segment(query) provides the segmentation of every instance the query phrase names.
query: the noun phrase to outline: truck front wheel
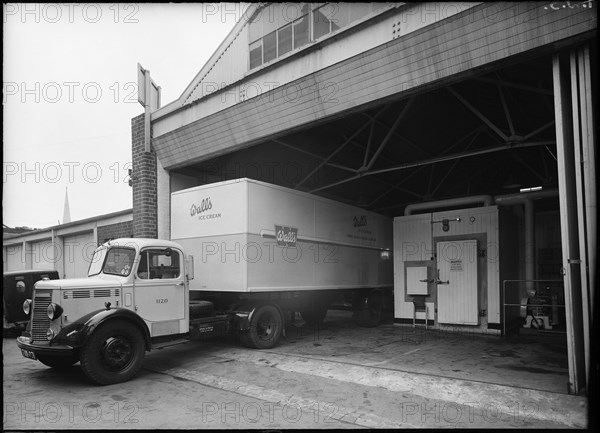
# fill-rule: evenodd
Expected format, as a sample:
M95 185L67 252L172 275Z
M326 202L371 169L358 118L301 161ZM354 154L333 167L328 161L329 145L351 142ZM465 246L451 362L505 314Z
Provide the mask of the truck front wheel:
M113 320L101 326L95 331L81 352L81 365L86 376L98 384L105 385L124 382L132 378L140 370L145 352L144 338L141 331L134 325L128 322L120 320Z
M279 339L283 329L283 318L278 308L273 305L263 305L255 310L251 320L249 329L240 333L240 339L246 346L261 349L269 349L275 346Z

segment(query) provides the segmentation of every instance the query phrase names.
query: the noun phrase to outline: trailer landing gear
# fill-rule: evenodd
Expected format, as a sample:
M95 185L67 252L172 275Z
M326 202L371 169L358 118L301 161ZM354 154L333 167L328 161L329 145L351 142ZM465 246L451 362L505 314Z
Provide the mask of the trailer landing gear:
M325 306L314 306L313 308L305 309L301 310L300 314L301 314L303 320L308 324L318 324L322 323L325 318L327 314L328 308Z

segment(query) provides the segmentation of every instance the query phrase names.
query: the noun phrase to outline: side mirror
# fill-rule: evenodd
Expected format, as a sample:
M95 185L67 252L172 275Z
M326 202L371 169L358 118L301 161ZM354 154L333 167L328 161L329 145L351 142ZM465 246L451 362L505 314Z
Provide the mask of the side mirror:
M194 279L194 260L193 256L189 255L186 260L186 276L188 280L190 280Z

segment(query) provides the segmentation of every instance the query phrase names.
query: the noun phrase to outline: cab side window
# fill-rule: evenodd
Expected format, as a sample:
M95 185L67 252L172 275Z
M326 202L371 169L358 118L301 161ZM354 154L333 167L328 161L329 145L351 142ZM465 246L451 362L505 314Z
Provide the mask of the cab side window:
M137 274L139 279L171 279L180 277L180 265L181 261L179 252L168 248L164 249L151 249L143 250L141 254L141 258Z

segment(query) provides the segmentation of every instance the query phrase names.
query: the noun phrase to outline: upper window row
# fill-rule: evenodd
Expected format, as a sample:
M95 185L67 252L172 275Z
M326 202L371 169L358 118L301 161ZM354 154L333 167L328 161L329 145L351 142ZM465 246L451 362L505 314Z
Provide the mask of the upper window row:
M386 7L385 3L272 3L258 11L249 23L250 42L249 46L250 58L250 70L283 55L323 36L333 32L375 11Z

